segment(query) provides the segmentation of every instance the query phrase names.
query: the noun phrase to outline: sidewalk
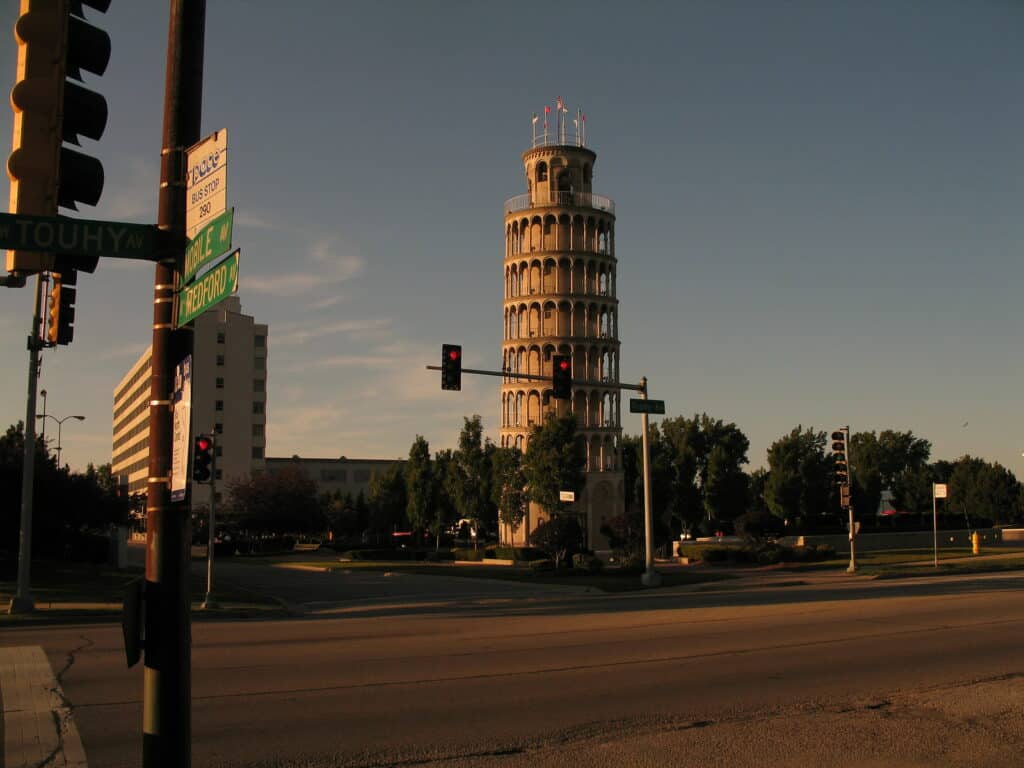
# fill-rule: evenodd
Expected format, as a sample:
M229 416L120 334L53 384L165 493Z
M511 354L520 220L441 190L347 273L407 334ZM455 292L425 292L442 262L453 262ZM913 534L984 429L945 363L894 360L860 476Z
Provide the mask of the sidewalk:
M6 768L32 768L43 765L72 768L87 768L86 756L71 711L41 646L0 647L0 700L2 704L2 765Z

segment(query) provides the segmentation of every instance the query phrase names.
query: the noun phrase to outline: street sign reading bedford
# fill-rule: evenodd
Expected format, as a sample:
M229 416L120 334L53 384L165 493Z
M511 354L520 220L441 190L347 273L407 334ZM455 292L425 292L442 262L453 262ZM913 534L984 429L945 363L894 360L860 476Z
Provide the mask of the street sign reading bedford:
M230 209L212 220L194 237L186 248L185 253L184 272L182 276L182 284L188 284L203 267L219 258L232 247L233 213L235 209Z
M223 129L212 134L187 150L186 203L186 235L191 238L212 219L226 210L226 198L227 130Z
M205 311L237 291L239 260L240 250L236 250L200 278L180 292L178 300L177 326L181 327Z
M47 252L51 253L149 260L158 260L158 239L161 233L156 226L130 223L0 213L0 249Z
M657 400L630 398L630 413L637 413L660 414L665 414L665 404L663 400Z

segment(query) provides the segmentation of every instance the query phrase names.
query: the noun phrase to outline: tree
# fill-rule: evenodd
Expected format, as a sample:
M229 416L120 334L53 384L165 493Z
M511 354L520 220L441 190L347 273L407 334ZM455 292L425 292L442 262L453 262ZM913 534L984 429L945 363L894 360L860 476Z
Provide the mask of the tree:
M422 436L417 435L410 449L408 459L404 467L404 476L406 492L406 517L418 543L420 539L419 534L430 525L435 505L435 483L432 471L429 444Z
M316 483L299 467L286 467L278 471L260 473L246 478L231 480L227 482L228 505L237 517L240 524L249 530L280 535L292 533L308 533L322 531L326 524L326 519L317 495Z
M482 420L478 414L464 419L464 425L459 437L458 447L453 456L450 490L459 516L473 521L474 529L479 529L481 519L493 517L491 511L490 470L488 459L489 451L485 450Z
M548 419L542 426L533 428L523 462L523 469L529 489L529 498L551 514L559 510L559 491L581 492L585 480L586 450L582 437L577 434L576 418L571 413L563 416Z
M59 468L41 439L37 436L34 458L33 531L33 555L60 555L75 558L90 554L84 539L90 532L104 531L112 524L126 524L130 501L118 496L107 465L98 469L91 465L85 473L72 473L66 466ZM12 424L0 438L0 492L4 493L2 506L6 514L0 514L0 551L17 552L20 529L21 483L24 454L24 423Z
M544 550L554 562L555 568L559 568L563 560L582 549L583 534L576 515L556 515L540 523L529 536L532 544Z
M405 516L407 504L406 491L403 470L399 463L389 467L383 472L371 478L368 490L368 528L378 534L387 534L392 532L399 526L405 527L406 523Z
M675 503L674 514L686 527L693 527L702 519L713 525L715 521L731 520L743 512L746 506L747 479L742 467L748 460L749 440L734 423L727 423L703 413L689 418L680 416L662 421L661 429L670 447L674 479L673 495Z
M946 514L964 514L970 520L979 518L999 523L1007 523L1018 519L1020 512L1019 503L1022 486L1011 472L997 463L991 463L967 455L956 461L948 480L948 497L945 503Z
M435 507L431 520L430 530L435 538L435 548L439 550L441 535L456 518L457 513L450 488L452 483L453 467L453 451L446 449L436 452L434 462Z
M824 450L826 439L825 433L797 426L787 435L774 442L768 449L769 474L765 484L765 500L770 512L797 526L813 516L821 515L826 511L832 479L832 466L826 457Z
M922 511L910 505L920 503L919 493L920 471L926 467L931 448L930 441L915 437L911 431L903 432L883 430L876 436L875 432L860 432L850 436L850 459L853 483L854 507L864 512L873 513L878 509L882 491L888 489L893 492L895 505L905 510Z
M523 455L517 448L495 448L492 459L492 482L491 486L492 502L499 511L500 522L511 527L513 531L517 530L524 519L527 507L526 479L523 467Z

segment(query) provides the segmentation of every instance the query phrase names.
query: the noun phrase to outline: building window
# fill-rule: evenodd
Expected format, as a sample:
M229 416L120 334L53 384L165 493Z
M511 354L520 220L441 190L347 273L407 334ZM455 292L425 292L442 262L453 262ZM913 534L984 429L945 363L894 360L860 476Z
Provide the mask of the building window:
M225 344L225 332L221 330L217 332L216 340L218 344Z
M257 393L261 393L265 391L265 380L261 379L255 379L253 383L253 391Z
M254 335L254 346L258 348L265 347L265 335Z
M255 437L263 437L265 432L265 424L252 424L252 435Z
M215 492L214 495L215 502L219 504L223 501L222 494L221 492Z
M262 459L263 457L264 451L263 447L257 446L252 446L252 459Z
M219 389L223 389L224 387L224 378L222 377L217 377L215 381L215 386Z
M370 470L358 469L354 470L353 477L354 482L359 483L368 483L370 480Z
M222 478L222 470L218 468L215 472L215 479L217 480L221 480Z
M221 423L215 423L214 430L215 434L222 434L223 432L223 424Z
M224 409L224 401L222 400L218 400L216 401L215 402L215 411L223 411Z
M260 370L264 369L265 365L265 358L261 357L255 357L254 360L254 367L256 370Z
M219 366L224 366L225 364L225 356L222 354L218 354L216 357L216 365Z
M261 415L265 413L265 403L258 401L253 403L253 414L257 415Z
M216 457L221 457L222 455L222 446L218 445L216 445L214 451L215 458Z

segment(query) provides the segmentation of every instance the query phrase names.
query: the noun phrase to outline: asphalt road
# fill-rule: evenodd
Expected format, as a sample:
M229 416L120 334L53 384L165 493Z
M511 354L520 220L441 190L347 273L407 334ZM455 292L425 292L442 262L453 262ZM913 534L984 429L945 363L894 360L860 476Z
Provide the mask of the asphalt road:
M1004 575L889 582L827 580L806 586L734 591L671 591L610 595L433 577L270 571L248 566L248 583L277 590L291 604L305 603L306 617L282 621L196 622L193 626L193 764L197 766L620 766L817 766L1016 766L1024 743L1024 576ZM125 670L118 627L106 626L9 629L0 640L4 645L42 644L60 675L92 766L139 765L142 669Z

